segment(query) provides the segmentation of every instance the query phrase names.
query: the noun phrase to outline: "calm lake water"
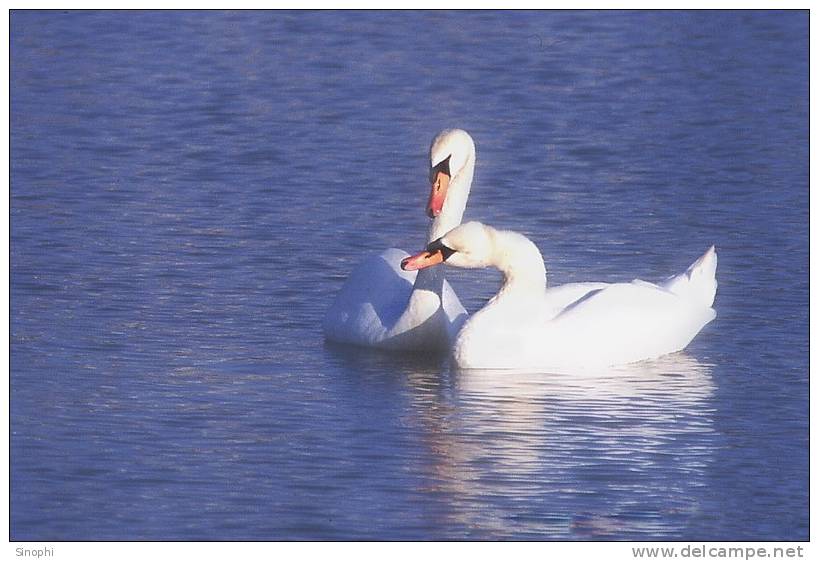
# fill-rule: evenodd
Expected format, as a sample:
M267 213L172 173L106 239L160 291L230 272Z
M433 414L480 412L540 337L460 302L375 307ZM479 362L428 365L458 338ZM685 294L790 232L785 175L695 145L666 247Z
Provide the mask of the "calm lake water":
M226 540L451 539L804 540L808 539L808 12L322 12L13 12L11 17L11 538L19 540ZM478 144L476 177L465 218L527 233L543 251L550 282L657 280L682 271L713 242L719 251L717 317L683 354L623 369L584 375L454 371L444 357L416 358L324 344L320 320L349 272L371 251L422 248L427 226L428 144L439 129L466 128ZM475 312L497 287L497 272L448 270L448 276L468 309Z

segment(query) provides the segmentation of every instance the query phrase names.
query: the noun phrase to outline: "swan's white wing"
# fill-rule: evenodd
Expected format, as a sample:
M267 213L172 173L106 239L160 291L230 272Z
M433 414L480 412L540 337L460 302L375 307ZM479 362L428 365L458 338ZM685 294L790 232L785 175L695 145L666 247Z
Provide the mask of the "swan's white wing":
M582 298L592 291L596 291L609 286L609 283L590 282L583 282L579 283L572 283L548 288L545 292L544 297L545 319L551 319L569 306Z
M703 327L715 317L714 311L653 284L638 280L631 283L617 283L598 290L593 290L571 305L549 322L544 334L550 346L561 349L568 362L574 357L593 357L593 361L602 364L618 364L653 358L683 349Z

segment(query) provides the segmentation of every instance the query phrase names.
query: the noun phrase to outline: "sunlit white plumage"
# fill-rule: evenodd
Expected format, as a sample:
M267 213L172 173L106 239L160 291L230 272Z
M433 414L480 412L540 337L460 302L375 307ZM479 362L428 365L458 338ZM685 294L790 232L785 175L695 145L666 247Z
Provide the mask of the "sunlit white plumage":
M577 283L547 289L545 267L539 250L529 239L515 232L497 230L476 222L471 222L458 227L430 245L427 251L404 260L402 266L425 270L426 264L444 259L451 265L467 268L495 267L504 274L503 286L486 306L467 320L452 346L452 355L459 368L528 368L595 367L631 363L682 350L716 314L712 307L717 285L715 278L717 256L713 246L685 272L657 285L640 280L627 283ZM450 254L439 258L435 254L442 250Z
M408 254L400 249L390 248L378 255L371 256L356 268L345 283L326 315L323 326L326 339L337 342L395 350L440 350L448 348L468 315L440 268L421 271L402 271L398 264ZM475 158L474 142L464 130L444 130L434 139L430 148L430 167L434 198L436 186L433 171L445 165L447 181L439 201L443 205L438 207L428 234L428 241L436 239L459 224L466 206L474 172Z

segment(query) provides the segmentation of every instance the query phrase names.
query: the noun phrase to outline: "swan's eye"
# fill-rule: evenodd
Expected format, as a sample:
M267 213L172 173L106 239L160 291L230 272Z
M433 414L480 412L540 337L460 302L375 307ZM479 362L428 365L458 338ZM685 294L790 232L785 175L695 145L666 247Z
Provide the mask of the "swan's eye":
M430 254L438 252L442 253L443 261L445 261L453 254L457 251L446 246L439 239L432 242L427 246L427 250Z

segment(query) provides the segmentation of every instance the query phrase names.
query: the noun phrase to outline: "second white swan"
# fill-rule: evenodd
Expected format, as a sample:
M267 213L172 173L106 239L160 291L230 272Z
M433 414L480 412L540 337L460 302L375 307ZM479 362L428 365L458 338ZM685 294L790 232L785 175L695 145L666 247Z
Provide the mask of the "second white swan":
M627 283L577 283L547 289L545 266L540 252L528 238L515 232L499 230L472 221L456 228L428 245L427 250L401 260L403 270L420 270L444 262L457 267L470 268L494 267L500 270L504 277L501 289L482 309L467 320L454 342L451 353L460 368L553 368L598 367L631 363L682 350L717 315L712 307L717 287L715 276L717 257L713 246L683 273L657 285L640 280Z

